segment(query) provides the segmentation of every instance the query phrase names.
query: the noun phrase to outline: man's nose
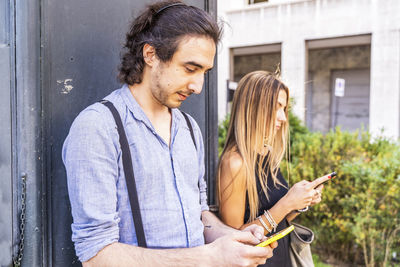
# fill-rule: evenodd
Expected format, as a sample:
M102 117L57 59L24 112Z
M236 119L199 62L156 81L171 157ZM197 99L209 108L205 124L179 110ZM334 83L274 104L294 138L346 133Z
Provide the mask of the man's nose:
M201 93L204 81L204 75L202 74L198 75L195 76L190 82L188 86L188 89L192 91L195 94L199 94Z

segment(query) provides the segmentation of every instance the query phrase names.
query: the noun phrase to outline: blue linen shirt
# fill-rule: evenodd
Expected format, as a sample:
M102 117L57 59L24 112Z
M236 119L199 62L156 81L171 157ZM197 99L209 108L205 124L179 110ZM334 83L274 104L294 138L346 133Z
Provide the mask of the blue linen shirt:
M204 172L204 147L200 130L194 119L190 117L194 132L197 150L192 141L189 129L181 112L171 108L172 118L170 146L158 135L150 121L132 95L126 84L120 89L116 90L105 98L113 103L119 112L125 129L132 156L132 161L146 240L149 248L178 248L204 245L204 227L201 221L201 211L208 210ZM73 219L72 228L72 237L77 255L82 262L89 260L107 245L116 241L137 246L137 241L123 168L119 138L114 119L109 109L101 103L95 103L81 112L73 123L63 146L62 155L67 173L68 189Z

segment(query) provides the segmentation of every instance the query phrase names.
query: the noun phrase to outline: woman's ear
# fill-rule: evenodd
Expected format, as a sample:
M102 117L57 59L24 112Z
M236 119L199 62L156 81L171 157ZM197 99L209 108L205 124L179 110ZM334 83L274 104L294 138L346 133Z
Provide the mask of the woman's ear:
M144 61L147 65L151 67L153 66L156 55L155 54L155 50L153 46L147 43L143 46L143 57Z

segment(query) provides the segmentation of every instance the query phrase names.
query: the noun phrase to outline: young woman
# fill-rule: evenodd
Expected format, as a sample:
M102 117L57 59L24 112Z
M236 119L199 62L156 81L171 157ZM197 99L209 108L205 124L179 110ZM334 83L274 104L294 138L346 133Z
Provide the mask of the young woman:
M289 222L297 216L300 210L320 202L323 185L317 186L323 181L327 180L327 177L322 177L312 182L302 181L294 185L289 189L288 184L281 174L279 166L284 155L288 140L288 113L289 91L287 87L272 74L264 71L256 71L248 74L240 80L234 96L226 143L218 167L217 188L218 192L220 217L226 224L238 229L242 229L251 224L257 224L264 227L266 234L272 234L289 226ZM289 254L289 238L284 238L278 241L278 246L274 251L274 256L268 260L264 266L291 266Z

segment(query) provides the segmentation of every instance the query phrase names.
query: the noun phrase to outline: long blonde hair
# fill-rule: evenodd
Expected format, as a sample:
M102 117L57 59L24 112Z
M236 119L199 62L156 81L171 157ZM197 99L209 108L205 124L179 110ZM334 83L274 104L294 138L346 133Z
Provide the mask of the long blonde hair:
M280 90L285 90L287 97L287 105L285 109L286 118L288 118L289 90L275 75L265 71L255 71L248 74L241 79L235 92L232 107L226 142L219 162L217 176L217 193L220 204L223 194L220 181L222 160L231 152L237 152L241 156L243 164L240 173L245 175L245 180L250 213L249 221L254 220L257 216L259 199L258 198L256 180L256 171L257 171L261 186L268 199L267 175L269 171L273 180L275 186L278 184L282 185L277 178L277 174L287 146L289 124L287 120L275 134L276 111L278 107L278 97ZM268 153L261 154L259 149L267 145L270 149ZM263 169L265 162L269 168L268 172ZM234 183L231 183L225 190Z

